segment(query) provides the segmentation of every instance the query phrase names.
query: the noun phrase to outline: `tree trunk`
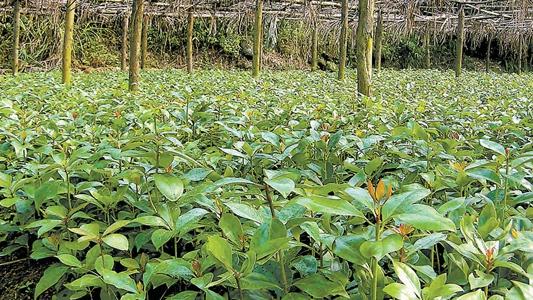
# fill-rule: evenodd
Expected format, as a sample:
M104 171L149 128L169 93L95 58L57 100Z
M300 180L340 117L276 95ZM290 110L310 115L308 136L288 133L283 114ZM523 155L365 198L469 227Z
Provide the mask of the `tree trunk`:
M341 17L341 29L339 41L339 57L338 76L338 80L344 80L345 76L345 71L347 56L347 42L348 20L348 0L342 0Z
M148 50L148 36L149 20L148 15L144 15L143 17L142 26L141 48L141 69L144 69L146 66L146 62Z
M383 16L381 10L380 10L378 14L378 19L376 31L376 51L375 55L376 63L376 70L379 72L381 70L382 52L382 48L383 28Z
M314 8L312 8L313 10L313 14L312 27L313 25L312 34L311 57L311 71L316 71L318 68L318 20L314 10Z
M134 0L133 4L132 15L131 19L133 27L130 43L129 72L129 91L137 91L139 88L139 76L140 78L139 69L140 66L139 59L141 48L141 42L142 28L144 5L143 0Z
M253 57L253 65L252 76L256 79L259 75L261 67L262 48L263 30L263 0L256 0L256 9L254 31Z
M19 58L20 36L20 18L21 4L21 0L15 0L14 4L13 13L13 28L12 63L12 71L13 75L17 75L19 68Z
M121 69L123 72L127 71L128 64L127 66L128 45L129 23L129 17L126 12L123 17L122 22L122 34L121 55Z
M371 31L368 26L373 26L369 17L369 0L359 1L359 20L357 28L356 43L357 65L357 77L358 93L368 96L371 96L371 75L369 71L370 66L368 65L367 46L371 37Z
M368 0L368 2L367 23L366 27L368 32L367 39L367 47L366 52L367 64L367 68L370 80L372 80L373 70L373 50L374 28L374 14L375 0Z
M187 69L188 73L192 73L193 69L193 38L194 20L194 16L192 12L188 12L188 20L187 41Z
M463 51L464 39L464 9L461 5L459 12L458 23L457 31L456 52L455 71L456 77L460 77L462 70Z
M65 27L63 47L62 68L62 82L65 84L70 84L72 80L71 75L72 58L73 42L73 38L74 20L75 14L76 0L68 0L66 4Z
M485 71L488 73L490 70L490 58L491 50L492 38L492 34L491 34L488 39L487 51L486 54Z

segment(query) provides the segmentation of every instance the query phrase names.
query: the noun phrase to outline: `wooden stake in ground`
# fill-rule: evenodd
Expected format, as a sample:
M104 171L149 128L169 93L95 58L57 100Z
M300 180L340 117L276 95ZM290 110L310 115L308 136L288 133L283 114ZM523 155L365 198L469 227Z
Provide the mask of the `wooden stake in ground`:
M21 0L15 0L13 6L14 4L13 11L13 34L12 57L12 71L13 75L17 75L19 68L19 59L20 37L20 18L21 4Z
M486 55L485 70L487 72L491 71L490 70L490 58L491 50L492 38L493 38L491 33L488 39L488 42Z
M459 13L457 31L456 50L455 71L456 77L460 77L462 70L463 51L464 41L464 8L461 6L459 10Z
M523 51L523 41L522 37L519 32L518 40L519 38L518 55L518 74L521 74L522 72Z
M150 25L149 24L149 19L148 15L144 15L143 18L142 25L141 48L141 69L144 69L146 65L146 61L148 52L148 30Z
M73 39L74 21L75 16L76 0L67 0L66 7L65 23L64 32L63 50L62 65L62 82L65 84L71 84L72 80L71 70L72 62Z
M194 20L194 16L192 12L188 12L188 20L187 41L187 69L188 73L192 73L193 71L193 38Z
M382 48L383 28L383 16L381 10L380 10L378 14L378 18L376 32L376 43L375 48L376 48L375 52L376 66L376 70L379 72L381 70L382 52Z
M262 48L263 30L263 0L256 0L256 9L254 29L253 57L252 76L256 79L259 75L261 67Z
M425 46L425 66L427 69L431 68L431 48L430 37L429 26L427 26L425 34L424 42Z
M139 66L140 66L139 59L141 48L141 42L142 28L144 5L143 0L134 0L133 5L131 21L132 19L132 33L130 42L129 73L129 91L135 91L139 89L139 79L140 75Z
M128 68L127 62L128 50L128 46L129 24L129 17L127 13L125 13L122 19L122 34L121 55L121 69L123 72L127 71L127 66Z
M339 57L338 76L338 80L344 80L345 76L345 71L347 56L347 42L348 20L348 0L342 0L341 15L341 29L339 41Z
M371 14L374 13L369 11L369 8L372 7L369 2L373 0L363 0L359 2L359 20L357 28L356 39L357 69L357 77L358 93L368 96L371 96L371 76L370 69L372 65L368 65L368 56L367 54L369 41L371 38L373 22Z
M314 8L315 7L311 8L312 12L312 22L313 30L312 28L311 51L311 71L316 71L318 68L318 21Z

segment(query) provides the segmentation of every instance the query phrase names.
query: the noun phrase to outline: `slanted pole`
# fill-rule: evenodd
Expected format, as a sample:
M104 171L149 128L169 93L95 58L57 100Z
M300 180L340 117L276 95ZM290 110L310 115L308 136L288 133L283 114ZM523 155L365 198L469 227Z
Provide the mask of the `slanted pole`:
M253 49L252 76L255 78L259 77L260 72L261 68L262 46L263 32L263 0L256 0L255 24L254 25L254 38Z
M457 31L456 52L455 71L456 77L460 77L462 70L463 51L464 43L464 10L463 6L461 6L459 11L458 24Z
M122 19L122 32L121 53L121 69L123 72L127 71L128 66L127 62L128 58L127 59L128 53L128 46L129 24L129 17L127 13L125 13Z
M67 0L66 7L65 23L64 32L63 51L62 56L62 82L65 84L71 84L72 80L72 76L71 72L72 62L73 38L74 23L76 4L76 0Z
M187 41L187 72L192 74L193 70L193 38L194 20L194 16L192 12L188 12L188 20Z
M376 43L375 47L376 47L375 53L376 67L377 72L381 71L382 51L383 27L383 17L381 9L378 13L378 18L376 32Z
M344 80L345 76L345 72L347 56L347 42L348 20L348 0L342 0L341 9L341 29L339 41L339 57L338 76L338 80Z
M140 69L139 71L140 64L139 59L141 48L141 42L142 28L144 5L143 0L134 0L133 5L131 21L133 26L130 43L129 72L129 91L137 91L139 87Z
M21 4L21 0L15 0L13 4L14 5L13 10L13 34L12 57L12 74L15 75L18 73L19 67L19 59L20 37L20 24Z

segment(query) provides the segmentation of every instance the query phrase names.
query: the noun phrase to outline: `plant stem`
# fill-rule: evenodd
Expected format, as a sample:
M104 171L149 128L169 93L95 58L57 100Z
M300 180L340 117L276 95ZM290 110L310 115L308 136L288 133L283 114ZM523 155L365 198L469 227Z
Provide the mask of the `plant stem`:
M272 199L270 193L269 186L265 183L264 182L264 187L267 201L269 205L272 217L273 218L275 218L276 217L274 208Z
M377 300L378 282L378 271L379 263L377 258L373 258L372 261L372 284L371 299L373 300ZM378 220L375 226L375 237L376 241L380 241L381 229L381 223L378 218Z
M506 176L504 186L504 206L502 216L502 220L504 220L506 214L508 209L508 185L509 167L509 154L507 154L506 157L506 170L505 172Z
M241 286L240 279L238 276L235 276L236 281L239 294L239 296L240 300L244 300L244 298Z
M284 261L283 251L280 251L278 254L279 262L281 270L281 274L282 278L283 286L285 294L289 293L288 292L288 283L287 278Z

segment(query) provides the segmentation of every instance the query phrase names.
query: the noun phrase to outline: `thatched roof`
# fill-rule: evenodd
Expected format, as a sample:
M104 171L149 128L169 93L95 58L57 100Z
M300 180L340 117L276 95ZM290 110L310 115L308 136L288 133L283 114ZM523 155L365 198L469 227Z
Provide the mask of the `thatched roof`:
M480 40L492 35L505 44L517 44L520 36L527 42L533 41L533 0L376 0L376 11L382 11L386 30L398 35L429 31L435 34L444 36L454 34L458 19L458 11L462 6L465 11L465 32L470 38ZM184 18L190 10L198 17L235 18L254 15L255 0L153 0L147 2L145 12L150 15L172 18ZM296 19L311 20L314 15L324 24L339 22L341 15L340 10L341 0L265 0L263 13L281 19ZM96 16L104 18L113 18L130 12L132 0L77 0L79 15L86 16ZM23 13L34 14L59 14L63 12L66 0L23 0ZM354 28L357 23L357 0L349 0L349 19ZM0 13L9 13L12 8L12 0L0 0Z

